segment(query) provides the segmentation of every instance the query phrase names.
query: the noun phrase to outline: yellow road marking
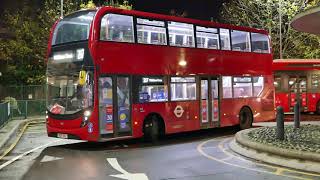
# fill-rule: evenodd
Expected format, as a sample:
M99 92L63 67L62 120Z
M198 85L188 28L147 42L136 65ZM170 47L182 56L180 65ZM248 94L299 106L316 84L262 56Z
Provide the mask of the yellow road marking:
M207 158L224 164L236 167L253 171L257 172L270 174L274 175L278 175L273 172L266 171L253 168L243 166L226 162L222 160L209 155L205 153L202 149L203 145L211 141L212 140L208 140L203 142L197 146L197 151L201 154ZM295 176L280 174L277 176L281 176L288 177L298 179L307 180L311 180L313 179L298 177L299 176Z
M38 122L30 121L31 122L27 122L23 127L18 135L18 136L15 140L13 144L11 144L11 146L6 150L4 152L0 157L0 160L4 158L7 154L13 150L13 149L17 144L21 138L23 134L29 125L38 124L36 123L40 123L43 121Z
M279 175L286 169L281 168L277 168L276 172L274 173L278 175Z

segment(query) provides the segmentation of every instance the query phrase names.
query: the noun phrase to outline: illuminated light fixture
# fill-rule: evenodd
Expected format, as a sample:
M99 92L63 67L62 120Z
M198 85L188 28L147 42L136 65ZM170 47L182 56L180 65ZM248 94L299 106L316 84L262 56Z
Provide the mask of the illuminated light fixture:
M294 81L289 81L289 85L293 85L294 83Z
M139 122L134 122L135 125L139 124L137 123Z
M81 49L77 49L76 52L76 56L77 60L83 60L84 56L84 50L82 47Z
M179 61L179 65L182 66L186 66L187 64L188 63L184 60L180 60L182 61Z
M59 61L64 60L69 60L74 58L74 54L70 51L65 51L67 52L60 52L53 55L53 60Z
M84 110L84 115L85 117L89 117L91 115L91 111L87 110L85 112Z
M48 117L50 116L46 115L46 119L50 118Z

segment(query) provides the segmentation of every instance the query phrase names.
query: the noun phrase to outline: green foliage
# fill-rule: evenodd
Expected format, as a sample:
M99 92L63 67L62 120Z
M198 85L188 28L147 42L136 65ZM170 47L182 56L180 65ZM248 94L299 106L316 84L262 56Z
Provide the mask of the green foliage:
M8 96L10 97L5 97L4 100L4 102L8 102L9 103L11 108L14 109L18 109L18 105L17 100L13 97Z
M224 4L223 5L220 18L221 22L251 27L264 29L268 31L272 38L272 42L274 57L275 59L280 57L279 53L280 45L280 29L279 12L281 12L282 18L281 29L283 49L283 58L320 58L320 37L318 36L308 34L295 31L290 27L290 23L293 17L298 13L308 8L320 5L320 0L315 0L305 4L303 0L234 0Z
M45 74L46 68L45 63L48 40L51 28L55 21L59 19L60 15L60 1L52 0L45 0L41 9L34 9L31 4L26 3L22 9L12 12L5 12L2 22L3 21L7 28L14 36L14 38L2 40L0 42L0 60L5 60L7 63L6 71L0 77L0 83L5 85L10 84L43 84L45 81ZM80 9L80 3L76 0L64 0L64 15Z
M90 0L90 2L89 0L87 4L83 3L80 5L80 8L83 9L91 9L96 7L96 6L93 2L92 0Z
M122 1L124 2L123 3L119 3L119 1L115 0L109 0L107 1L106 1L102 4L105 6L110 6L119 8L123 9L132 10L132 4L131 6L127 0Z

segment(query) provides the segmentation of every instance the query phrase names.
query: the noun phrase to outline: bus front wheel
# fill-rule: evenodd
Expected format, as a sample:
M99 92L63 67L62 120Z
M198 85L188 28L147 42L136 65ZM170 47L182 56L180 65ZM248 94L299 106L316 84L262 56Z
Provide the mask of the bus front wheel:
M144 127L144 139L148 142L157 142L159 139L160 134L159 131L159 122L156 116L153 116L155 115L149 117L145 120Z
M240 112L239 115L239 125L241 130L251 128L252 126L253 120L253 116L251 111L249 107L243 107Z

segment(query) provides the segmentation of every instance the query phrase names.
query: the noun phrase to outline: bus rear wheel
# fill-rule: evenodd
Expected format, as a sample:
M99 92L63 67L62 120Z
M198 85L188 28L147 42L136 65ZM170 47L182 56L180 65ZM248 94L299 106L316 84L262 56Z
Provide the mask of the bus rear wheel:
M251 128L252 126L253 120L253 116L251 111L249 107L243 107L240 112L239 115L239 125L241 130Z
M145 141L149 142L153 142L154 143L158 141L160 136L159 122L156 116L154 115L147 118L144 123L144 137Z

